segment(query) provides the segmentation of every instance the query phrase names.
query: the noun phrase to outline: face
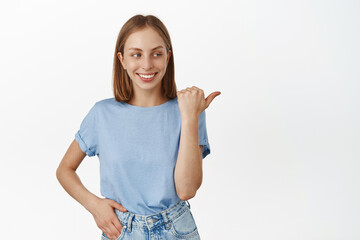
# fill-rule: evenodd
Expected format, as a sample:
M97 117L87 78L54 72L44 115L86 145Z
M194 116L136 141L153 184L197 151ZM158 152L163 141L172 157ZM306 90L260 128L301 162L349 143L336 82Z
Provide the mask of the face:
M167 67L171 52L167 53L166 50L166 46L162 38L156 31L149 27L147 27L131 34L126 41L124 47L124 56L119 52L117 55L123 67L127 72L133 83L134 90L135 92L142 91L155 91L160 94L161 90L161 82Z

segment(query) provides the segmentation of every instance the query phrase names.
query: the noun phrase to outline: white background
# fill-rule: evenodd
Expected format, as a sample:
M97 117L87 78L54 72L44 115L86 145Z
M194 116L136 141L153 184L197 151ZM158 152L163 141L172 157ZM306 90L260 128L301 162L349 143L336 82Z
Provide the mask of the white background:
M6 1L0 3L0 65L1 148L0 173L1 194L0 215L1 239L100 239L101 232L89 212L67 194L56 179L55 171L86 114L95 102L112 96L111 77L114 51L117 35L125 21L136 14L152 14L160 18L166 25L172 38L178 90L195 85L203 89L206 96L214 91L221 91L207 110L207 126L211 152L204 160L204 181L196 196L190 203L202 239L291 240L307 239L350 240L360 239L360 110L360 47L360 1L283 0L221 1L36 1ZM88 189L99 196L99 166L97 157L85 158L77 172Z

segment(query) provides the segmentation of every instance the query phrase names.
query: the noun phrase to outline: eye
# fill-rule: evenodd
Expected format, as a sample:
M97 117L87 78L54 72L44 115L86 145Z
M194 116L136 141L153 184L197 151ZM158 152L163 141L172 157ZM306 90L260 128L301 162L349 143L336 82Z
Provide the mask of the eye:
M160 53L156 53L153 55L162 56L162 54Z
M140 55L140 53L135 53L137 54L133 54L131 55L137 57L134 55Z

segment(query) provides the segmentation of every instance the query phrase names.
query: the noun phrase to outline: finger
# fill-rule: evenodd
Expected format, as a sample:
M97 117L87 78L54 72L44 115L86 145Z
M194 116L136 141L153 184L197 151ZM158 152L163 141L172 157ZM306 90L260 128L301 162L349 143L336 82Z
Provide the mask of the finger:
M111 238L111 235L110 237L111 233L110 228L106 227L103 227L102 231L103 231L108 238Z
M198 91L197 89L191 88L186 88L185 91L186 92L194 93Z
M117 217L116 219L114 219L113 223L116 229L121 233L123 227L121 223Z
M204 91L201 89L195 86L192 86L192 89L198 92L200 92L201 95L204 96Z
M116 228L114 224L110 224L108 228L110 229L110 233L108 234L111 235L107 237L110 237L112 239L116 239L120 236L121 232L122 231L120 231Z
M208 107L215 97L221 94L221 92L219 91L218 91L211 93L205 100L206 104L206 108L208 108Z
M201 91L203 90L195 86L193 86L191 88L189 87L185 89L187 90L192 91L196 90L194 91Z
M122 205L117 202L113 200L112 199L110 203L111 205L111 206L121 211L122 212L127 212L127 211Z
M113 229L114 233L113 231L114 235L114 239L117 239L120 235L122 230L122 226L120 229L116 229L118 228L113 224Z
M178 95L181 94L179 95L184 94L189 90L182 89L184 90L179 91L178 94Z

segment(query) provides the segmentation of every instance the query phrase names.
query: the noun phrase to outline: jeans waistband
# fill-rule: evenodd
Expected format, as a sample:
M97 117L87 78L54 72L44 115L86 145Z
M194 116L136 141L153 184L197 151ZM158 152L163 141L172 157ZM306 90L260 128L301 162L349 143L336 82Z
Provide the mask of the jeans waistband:
M180 200L172 206L158 213L150 215L140 215L130 212L122 212L115 208L115 212L124 228L129 232L131 232L132 227L141 228L146 228L150 230L164 224L167 230L170 228L170 222L172 221L184 212L190 209L190 203Z

